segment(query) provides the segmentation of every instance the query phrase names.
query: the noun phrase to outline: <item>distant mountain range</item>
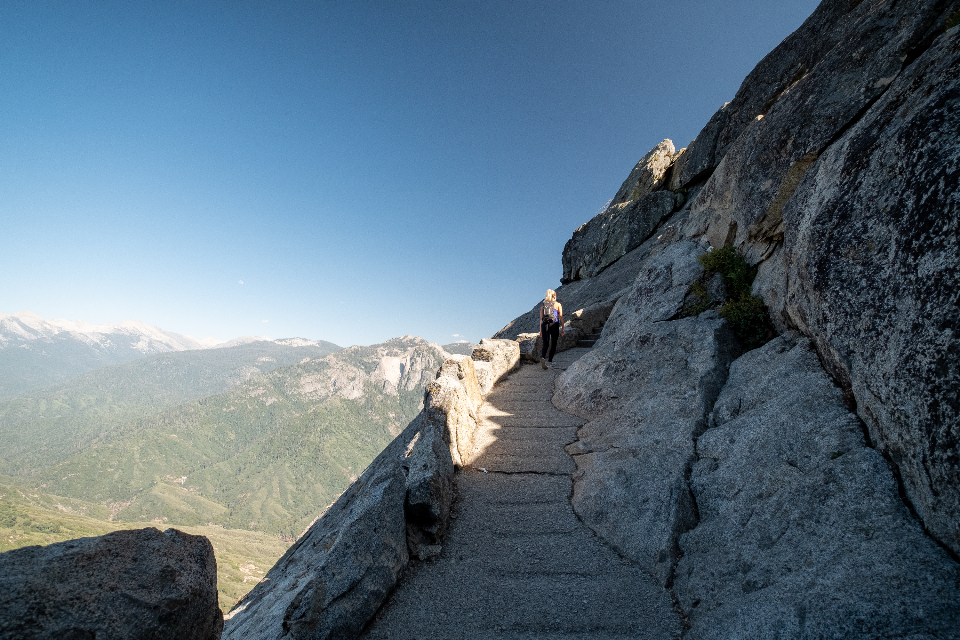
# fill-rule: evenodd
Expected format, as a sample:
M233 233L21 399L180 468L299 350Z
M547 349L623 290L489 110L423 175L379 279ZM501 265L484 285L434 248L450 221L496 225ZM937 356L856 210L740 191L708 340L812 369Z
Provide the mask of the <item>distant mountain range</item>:
M147 524L184 527L209 536L217 548L221 605L227 607L248 590L294 538L363 471L366 466L420 410L425 388L444 359L455 353L470 353L475 345L462 341L441 347L410 335L377 345L342 349L333 343L295 338L276 340L245 338L228 342L197 340L134 321L105 325L46 319L27 312L0 315L0 551Z
M0 401L11 399L26 393L61 383L86 372L108 365L137 360L153 354L228 347L257 342L268 342L288 346L321 346L326 349L339 347L327 342L317 342L296 338L274 341L256 337L242 337L228 342L210 338L200 339L174 333L134 320L98 325L85 322L59 319L49 320L29 311L10 314L0 312Z

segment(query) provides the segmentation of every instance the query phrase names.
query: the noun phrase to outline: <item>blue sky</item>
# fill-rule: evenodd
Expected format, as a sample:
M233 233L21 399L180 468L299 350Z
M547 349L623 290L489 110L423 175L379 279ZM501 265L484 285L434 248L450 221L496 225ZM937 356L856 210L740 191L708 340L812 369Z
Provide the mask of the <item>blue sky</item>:
M816 2L729 1L600 2L144 2L7 0L0 5L0 309L103 323L131 318L197 337L296 336L365 345L410 333L441 343L489 336L560 283L562 247L575 228L598 212L644 153L666 137L684 147L737 88L754 65L813 12Z

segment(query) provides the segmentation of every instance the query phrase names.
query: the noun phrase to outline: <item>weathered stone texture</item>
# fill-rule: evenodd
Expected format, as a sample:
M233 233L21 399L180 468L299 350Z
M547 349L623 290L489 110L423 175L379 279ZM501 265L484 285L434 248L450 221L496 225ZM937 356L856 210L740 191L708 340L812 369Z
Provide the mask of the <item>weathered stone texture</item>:
M579 441L567 447L577 464L572 503L581 520L619 551L649 571L663 584L669 583L677 556L677 535L696 524L696 509L685 478L694 453L694 437L705 428L705 418L726 377L727 367L740 350L724 321L709 313L697 318L619 327L616 339L607 340L576 362L556 380L555 406L591 421L578 431Z
M960 194L960 29L954 28L913 64L863 118L821 156L784 210L785 234L783 247L762 266L754 289L764 297L778 325L811 336L827 369L855 397L857 412L869 428L870 436L900 469L908 496L932 534L960 554L960 299L956 296L960 286Z
M221 636L223 621L217 598L216 562L212 545L205 537L186 534L174 529L161 532L154 528L113 532L99 537L83 538L42 547L30 546L0 554L0 638L7 640L59 640L67 638L128 639L215 640Z
M885 91L917 49L943 19L941 3L918 0L897 3L867 0L850 9L847 0L825 2L802 28L773 51L746 79L736 99L724 109L728 123L716 139L718 148L730 141L716 169L693 205L685 233L689 236L703 235L717 248L729 241L742 250L753 264L767 257L783 236L782 209L815 159ZM683 155L693 157L695 144Z
M637 199L663 187L667 172L673 162L675 154L675 149L672 140L665 139L641 158L622 185L610 203L611 207Z
M705 252L704 246L692 241L681 241L667 246L649 258L640 270L629 293L619 299L603 329L602 340L613 339L624 330L629 331L645 323L670 320L681 310L690 286L704 271L696 257Z
M520 349L515 340L493 338L495 339L482 339L480 345L473 351L474 368L482 394L486 395L500 378L515 370L520 365Z
M479 406L475 404L466 387L458 378L459 366L452 367L448 365L441 368L436 381L428 385L425 397L425 405L420 418L428 423L435 422L437 429L444 433L449 445L449 452L455 465L462 466L469 463L474 447L474 437L478 419L477 410ZM474 377L473 383L479 391L480 386Z
M618 205L612 205L576 230L564 248L562 256L563 273L561 279L563 283L595 276L644 242L659 225L665 219L683 203L683 196L669 191L658 191Z
M681 558L677 567L674 589L692 625L687 638L795 638L954 637L960 623L960 567L923 533L898 496L896 484L881 455L865 446L858 420L843 406L841 390L831 383L806 339L794 346L780 338L736 360L711 416L711 427L697 439L697 456L690 481L700 517L699 525L680 537Z
M476 372L474 360L470 357L459 357L461 358L452 359L445 361L435 377L439 378L444 375L452 375L461 383L475 410L479 410L483 402L483 395L476 377Z
M884 28L888 34L892 27L902 35L903 28L915 30L910 47L926 42L956 7L956 2L926 2L915 0L895 9L903 15L924 14L921 24L898 24L899 14L893 15L886 13L894 3L872 0L862 2L847 0L824 0L802 25L764 58L745 79L733 100L720 108L681 156L676 159L670 187L675 190L708 177L724 157L731 145L758 116L766 114L803 79L825 60L855 54L859 56L857 60L874 55L886 55L887 51L877 52L878 41L862 40L864 32ZM831 92L825 95L829 101L843 100L844 90L859 91L856 76L848 71L835 76L819 75Z

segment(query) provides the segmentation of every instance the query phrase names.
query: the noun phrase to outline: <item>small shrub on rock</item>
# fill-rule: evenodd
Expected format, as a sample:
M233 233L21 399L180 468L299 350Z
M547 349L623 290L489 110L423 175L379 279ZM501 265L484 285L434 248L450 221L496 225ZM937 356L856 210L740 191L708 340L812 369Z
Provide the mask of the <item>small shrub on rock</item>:
M768 312L762 298L752 295L751 288L758 270L750 265L732 246L728 245L720 249L698 256L698 260L706 271L721 274L729 296L719 311L719 315L730 323L732 329L745 351L760 347L775 336Z

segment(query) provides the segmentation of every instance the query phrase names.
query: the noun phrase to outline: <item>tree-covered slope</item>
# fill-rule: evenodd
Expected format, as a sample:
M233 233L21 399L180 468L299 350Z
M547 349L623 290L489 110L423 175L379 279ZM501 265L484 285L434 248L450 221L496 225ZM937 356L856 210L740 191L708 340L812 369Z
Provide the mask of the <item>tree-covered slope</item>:
M0 473L19 474L60 461L84 449L121 426L183 403L219 393L258 374L310 358L320 358L340 349L332 343L291 340L291 344L269 341L258 341L225 348L162 353L131 362L103 367L83 374L55 387L0 403Z
M210 523L295 537L356 477L375 456L420 410L424 388L446 355L439 347L409 336L369 347L351 347L325 357L283 367L254 377L227 391L134 419L115 421L109 431L96 434L71 456L47 455L47 450L25 452L9 460L19 483L42 487L44 491L103 505L117 521L160 521L166 524L203 525ZM5 422L5 432L16 427Z

